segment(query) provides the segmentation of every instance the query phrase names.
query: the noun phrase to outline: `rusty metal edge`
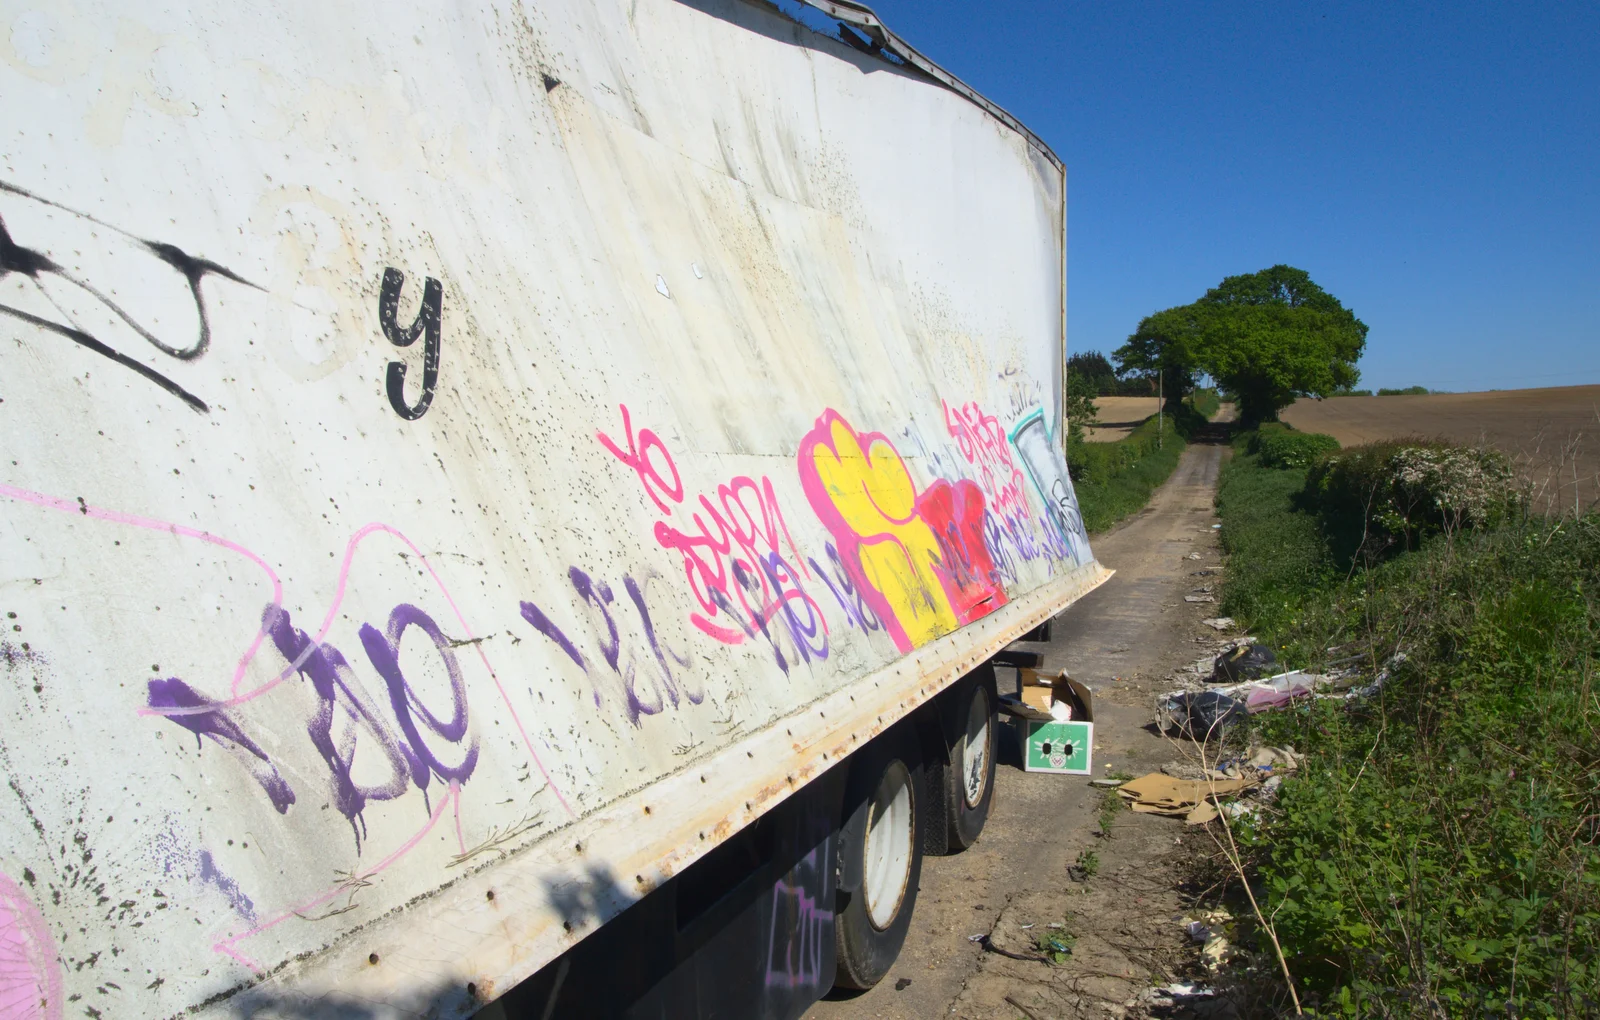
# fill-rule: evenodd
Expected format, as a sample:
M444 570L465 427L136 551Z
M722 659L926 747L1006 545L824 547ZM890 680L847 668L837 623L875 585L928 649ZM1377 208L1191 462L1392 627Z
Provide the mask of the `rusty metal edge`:
M733 745L648 784L450 884L352 933L316 956L282 966L272 976L201 1008L201 1015L218 1016L249 1008L258 996L279 1006L296 997L310 1004L348 997L389 1007L390 1015L468 1016L567 951L637 901L954 683L1022 634L1057 615L1115 574L1094 560L1065 577L1026 594L979 621L925 645L828 696L770 722ZM591 917L570 924L551 906L550 895L565 877L576 891L598 870L613 879ZM422 1007L409 997L420 992L434 997ZM625 843L621 852L606 854L606 841ZM452 985L460 994L438 998Z
M967 99L1024 137L1052 163L1059 172L1065 173L1064 163L1049 145L1017 118L923 54L892 30L866 5L847 0L797 0L859 30L885 51L893 54L945 87Z

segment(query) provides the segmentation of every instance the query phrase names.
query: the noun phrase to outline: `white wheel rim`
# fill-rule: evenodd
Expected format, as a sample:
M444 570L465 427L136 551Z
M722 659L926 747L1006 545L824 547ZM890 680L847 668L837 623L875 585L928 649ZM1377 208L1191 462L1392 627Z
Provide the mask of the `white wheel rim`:
M888 766L874 794L869 814L865 845L865 878L866 906L869 919L877 930L887 929L897 916L906 891L912 863L913 812L914 808L909 774L904 764L896 759Z
M961 759L963 793L968 808L977 808L986 790L989 755L989 729L991 714L987 690L980 685L975 691L969 702L969 710Z

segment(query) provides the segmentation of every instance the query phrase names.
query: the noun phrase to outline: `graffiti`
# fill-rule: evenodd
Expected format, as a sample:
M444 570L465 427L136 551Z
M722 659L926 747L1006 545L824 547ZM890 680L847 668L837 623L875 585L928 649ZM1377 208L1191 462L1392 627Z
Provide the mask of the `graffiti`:
M414 321L403 329L397 323L399 298L405 281L405 274L393 268L385 268L379 298L379 319L385 338L397 348L410 347L421 335L424 345L421 393L413 405L405 400L404 389L407 366L402 361L390 361L387 366L386 391L391 406L404 420L417 420L427 411L434 396L438 376L442 339L442 286L439 280L429 276L425 280L421 304Z
M211 330L207 305L201 286L207 276L218 276L249 287L257 286L215 262L191 255L171 243L148 240L98 218L37 195L8 182L0 181L0 193L23 198L105 229L130 242L135 252L153 258L184 279L198 324L194 340L181 345L166 342L104 291L39 250L17 244L0 218L0 281L13 274L26 279L51 307L58 318L34 313L0 302L0 313L70 340L138 374L200 412L209 412L209 405L168 376L118 350L92 332L76 325L73 314L62 306L68 295L55 293L45 283L47 278L58 279L90 297L94 305L109 313L161 353L184 362L203 356L210 344Z
M293 791L258 744L249 738L223 705L202 695L179 678L148 680L148 706L160 713L183 709L184 714L173 714L171 720L196 735L197 748L203 747L203 738L208 738L231 754L263 789L279 814L285 813L296 798Z
M829 590L834 597L850 624L869 634L882 629L882 624L844 564L834 543L828 542L825 546L829 564L826 570L813 559L808 559L811 569Z
M760 635L770 645L778 666L786 673L796 664L828 657L828 627L820 606L804 586L809 574L784 521L770 478L735 477L717 487L714 500L704 493L686 507L685 489L675 461L660 438L647 427L635 431L629 409L622 405L623 445L598 431L597 441L636 475L642 488L665 519L655 522L653 533L659 548L678 554L698 606L688 614L692 625L724 644L739 645Z
M977 471L979 483L993 511L1008 520L1029 515L1023 491L1023 475L1013 459L1005 431L995 416L986 414L975 401L956 408L941 400L947 428L962 455Z
M1012 453L1012 445L996 416L986 414L975 401L956 408L943 404L947 427L967 462L975 468L989 505L984 527L986 542L1000 576L1010 583L1018 580L1017 563L1044 559L1051 562L1073 559L1072 548L1052 520L1041 528L1025 497L1023 473Z
M651 663L641 669L634 647L639 642L625 637L618 625L620 603L610 585L573 566L568 573L569 583L597 625L592 627L601 656L614 678L621 682L629 722L637 727L642 716L658 714L669 704L676 708L682 699L697 705L704 699L704 691L690 683L689 675L674 673L671 662L687 670L691 660L670 647L658 633L648 607L648 583L658 575L647 574L641 583L630 576L623 577L623 586L650 651ZM522 617L566 654L594 682L593 697L596 707L602 706L602 690L590 661L538 605L525 600L520 607Z
M1016 425L1011 434L1011 441L1016 447L1050 513L1050 519L1066 544L1073 564L1080 566L1091 561L1093 557L1067 467L1060 451L1051 441L1045 426L1043 412L1040 408Z
M241 544L192 527L102 508L85 502L0 484L0 497L79 518L162 533L222 549L253 564L269 582L272 598L234 668L228 698L212 698L177 677L150 682L147 705L138 714L166 719L225 749L260 784L275 807L287 813L293 792L260 743L251 738L239 720L241 709L298 674L310 681L319 703L307 726L312 745L329 765L331 793L355 831L357 854L364 850L360 809L368 802L396 797L408 789L407 780L423 790L426 805L429 778L436 777L447 785L421 827L369 868L349 871L345 878L246 931L225 937L212 948L260 974L266 969L239 950L240 945L291 918L308 919L309 913L342 896L352 901L323 917L353 909L354 893L419 846L448 811L454 809L456 845L467 852L461 818L462 782L476 766L476 739L467 723L462 695L464 677L452 666L456 644L471 644L503 704L501 718L509 721L549 790L570 818L577 815L551 778L485 650L428 557L400 531L382 523L368 524L351 535L339 568L335 595L314 636L294 628L285 609L283 585L266 559ZM465 639L452 643L426 614L406 603L396 608L383 631L369 625L361 629L362 644L385 682L395 723L385 723L340 652L325 640L345 600L353 559L366 538L381 534L391 536L415 558L449 608ZM413 626L430 640L449 676L452 690L450 714L441 717L423 705L397 663L396 648L404 631ZM373 777L371 754L354 761L359 740L375 740L397 751L405 768L389 763L401 779ZM284 669L253 687L246 687L247 673L264 643L270 640L288 662ZM449 762L440 755L437 740L458 746L459 761Z
M63 1015L65 1002L61 966L56 946L44 917L23 890L0 872L0 1015L10 1020L55 1020ZM24 875L31 880L31 872Z
M374 708L373 702L339 648L313 639L293 626L287 611L272 603L263 611L263 628L292 670L309 682L317 695L318 709L307 725L308 738L327 766L333 804L352 826L358 855L365 835L363 813L368 802L396 799L408 790L407 778L423 793L425 809L430 811L429 786L434 777L446 784L463 784L470 778L478 757L477 736L468 741L459 764L446 764L423 737L419 722L432 736L459 745L468 737L466 690L453 649L434 620L414 605L402 603L392 611L385 632L365 623L358 632L366 655L386 687L397 733ZM148 681L148 710L220 745L249 772L281 815L296 801L295 793L265 751L245 733L232 707L207 698L176 677ZM398 666L400 640L408 627L416 627L434 646L451 684L451 715L443 721L424 705ZM352 773L358 745L374 744L388 767L388 776L380 782L358 782Z
M765 984L768 988L805 989L821 986L826 978L824 970L826 958L834 949L834 915L831 903L825 905L819 902L828 889L823 871L830 856L824 847L816 847L800 860L773 886Z
M826 411L800 443L798 462L801 485L815 513L836 540L839 555L871 607L901 651L908 651L1004 605L1007 600L975 522L982 519L983 494L972 481L937 481L919 496L905 463L887 437L877 433L858 434L836 411Z

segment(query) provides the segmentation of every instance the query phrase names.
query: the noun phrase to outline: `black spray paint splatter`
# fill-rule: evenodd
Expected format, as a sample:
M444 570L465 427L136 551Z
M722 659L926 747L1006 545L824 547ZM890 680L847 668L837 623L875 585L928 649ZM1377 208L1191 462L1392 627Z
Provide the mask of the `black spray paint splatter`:
M105 293L86 280L77 277L42 253L15 243L0 218L0 280L13 273L28 278L55 304L40 283L42 276L51 274L88 293L150 344L167 355L185 361L197 359L208 349L211 337L208 309L200 286L205 277L212 274L248 286L261 288L217 263L191 255L173 244L144 239L98 218L37 195L4 181L0 181L0 192L16 195L64 211L122 235L184 277L189 287L198 319L197 337L189 346L176 347L162 341ZM202 413L209 411L208 405L164 374L124 354L69 322L58 322L0 303L0 313L67 338L141 375Z

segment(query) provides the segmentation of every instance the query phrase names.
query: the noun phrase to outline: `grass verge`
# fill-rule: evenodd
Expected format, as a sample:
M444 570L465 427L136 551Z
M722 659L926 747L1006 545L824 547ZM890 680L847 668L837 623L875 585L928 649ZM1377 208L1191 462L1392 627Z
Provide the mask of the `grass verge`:
M1303 493L1304 471L1267 469L1256 456L1241 455L1226 467L1217 498L1227 549L1223 606L1276 648L1286 665L1322 670L1356 667L1368 678L1387 673L1382 689L1362 700L1330 700L1253 719L1262 740L1310 752L1304 765L1244 840L1257 890L1311 1014L1346 1017L1589 1017L1600 1015L1600 688L1595 675L1600 645L1600 515L1554 520L1524 514L1479 527L1442 532L1385 559L1338 569L1323 535L1315 491Z
M1147 419L1123 439L1113 443L1068 442L1068 462L1086 529L1091 533L1103 532L1146 506L1155 489L1165 482L1181 457L1188 438L1208 420L1186 402L1175 413Z

